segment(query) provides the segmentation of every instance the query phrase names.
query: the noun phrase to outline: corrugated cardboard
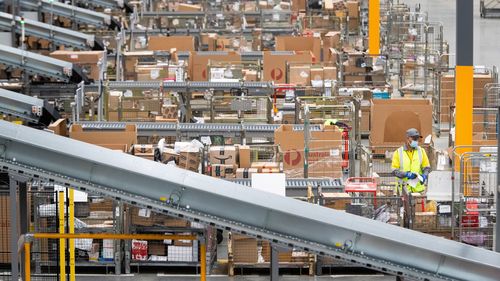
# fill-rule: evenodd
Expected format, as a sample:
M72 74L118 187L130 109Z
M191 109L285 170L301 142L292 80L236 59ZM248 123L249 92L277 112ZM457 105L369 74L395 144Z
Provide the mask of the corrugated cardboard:
M232 250L233 258L235 263L257 263L258 257L257 240L254 238L247 237L239 235L232 235Z
M70 128L69 136L70 138L97 145L107 144L105 145L114 144L125 145L130 148L133 144L137 143L137 132L136 125L131 124L127 124L125 130L119 131L84 131L80 124L73 124Z
M258 173L258 169L256 168L238 168L236 171L236 178L251 178L251 175L254 173Z
M50 57L70 62L81 67L90 79L99 80L100 76L100 67L98 64L105 55L105 51L72 51L61 50L50 53Z
M179 3L177 7L177 11L187 11L185 12L194 11L202 11L202 7L200 5L188 4L183 3Z
M321 39L317 37L308 37L286 36L275 36L276 44L276 48L275 46L276 51L311 51L317 61L319 61L321 57Z
M232 165L236 164L236 148L233 146L214 146L209 149L209 156L210 162L212 165L217 164L223 164Z
M311 132L311 139L309 143L309 177L313 178L318 177L325 177L340 178L342 171L342 161L341 157L342 141L341 132L332 127L325 127L325 130ZM282 125L274 133L275 144L279 145L284 154L283 159L284 171L288 177L298 178L303 177L304 158L304 135L303 131L294 131L292 125Z
M338 80L337 72L337 68L336 67L332 67L326 66L324 67L323 68L323 78L326 80Z
M323 36L323 54L325 62L327 60L326 58L329 52L330 48L339 49L340 49L341 45L341 32L337 31L330 31Z
M251 166L251 161L250 157L251 157L250 151L250 147L245 145L241 145L243 146L239 146L238 150L239 166L241 168L250 168Z
M417 99L390 99L388 100L376 99L371 100L371 125L370 144L373 146L384 146L399 145L403 144L406 138L405 132L410 128L416 128L424 138L432 133L432 104L429 100Z
M262 258L263 256L265 262L270 262L271 249L270 244L268 241L262 241ZM278 261L283 263L284 262L292 262L292 250L288 249L284 251L279 251L278 256Z
M154 152L154 146L151 144L136 144L132 146L132 154L144 153L148 153L153 154Z
M232 164L213 164L211 170L211 175L212 177L223 178L233 178L236 170L236 166Z
M290 83L299 86L305 86L310 85L311 81L310 70L310 66L308 65L291 65L289 68L289 77L288 83Z
M351 18L359 18L359 3L358 1L354 1L350 0L352 1L346 1L345 4L346 7L348 12L348 16Z
M338 192L340 193L323 193L323 197L325 201L325 207L334 209L339 210L344 210L346 209L346 205L351 203L351 197L348 193L342 192Z
M192 81L208 81L208 77L207 68L210 62L233 61L241 61L241 57L239 53L235 52L216 52L218 53L210 52L191 52L190 57L190 70Z
M62 118L63 119L58 119L58 120L54 122L49 125L48 129L53 131L54 133L54 134L67 137L68 136L68 132L66 119Z
M263 169L279 169L279 163L273 162L254 162L251 164L251 168L256 168L259 173L263 171Z
M151 255L155 255L162 256L166 255L166 245L161 241L150 241L148 244L148 254Z
M181 168L196 172L198 172L199 164L200 164L199 153L197 152L182 152L182 151L178 154L180 155L179 160L178 166Z
M263 73L263 81L273 81L276 83L286 83L286 66L287 62L297 62L310 63L314 62L313 55L309 52L301 52L297 51L290 54L285 54L278 52L265 51L263 55Z
M163 163L167 163L171 161L174 161L175 163L179 163L179 159L180 155L179 154L174 151L176 150L165 148L167 149L163 149L162 156L162 161Z
M193 36L150 36L148 42L148 50L159 51L169 51L174 48L176 51L195 51L195 41Z

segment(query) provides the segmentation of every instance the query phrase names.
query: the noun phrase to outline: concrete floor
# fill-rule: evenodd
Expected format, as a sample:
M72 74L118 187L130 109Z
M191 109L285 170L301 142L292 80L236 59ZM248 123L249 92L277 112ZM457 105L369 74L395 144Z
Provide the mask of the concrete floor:
M77 281L95 281L98 276L98 280L109 281L138 281L136 280L145 281L195 281L199 280L199 276L159 275L153 275L141 274L140 277L132 275L112 276L114 275L77 275ZM397 279L395 277L378 275L351 275L347 276L343 275L337 276L321 276L317 277L297 276L281 276L279 280L286 281L393 281ZM211 276L206 278L209 281L265 281L269 280L269 276L239 276L235 277L219 276Z
M479 0L474 1L474 65L481 65L489 67L494 66L500 67L500 19L484 19L480 17L479 6ZM400 2L405 3L412 7L419 3L421 4L421 11L427 11L429 16L429 20L443 23L444 33L444 39L450 44L450 53L455 54L456 46L456 0L399 0Z

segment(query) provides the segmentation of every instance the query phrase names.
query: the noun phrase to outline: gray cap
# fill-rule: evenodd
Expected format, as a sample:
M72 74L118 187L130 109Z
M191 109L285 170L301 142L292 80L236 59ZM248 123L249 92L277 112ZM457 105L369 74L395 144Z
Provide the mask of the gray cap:
M414 128L411 128L406 131L406 136L409 137L420 137L421 139L421 136L418 130Z

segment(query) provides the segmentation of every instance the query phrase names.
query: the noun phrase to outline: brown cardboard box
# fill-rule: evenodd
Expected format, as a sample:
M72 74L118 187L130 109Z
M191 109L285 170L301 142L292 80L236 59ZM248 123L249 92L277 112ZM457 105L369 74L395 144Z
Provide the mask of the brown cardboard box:
M50 53L50 57L78 64L96 64L104 57L105 53L104 51L76 51L58 50Z
M348 23L348 30L351 32L359 30L360 24L359 18L349 18Z
M361 132L369 132L370 130L370 106L361 106L361 121L360 119L361 124L360 126Z
M337 49L333 48L329 48L327 53L325 54L324 61L326 62L330 62L337 63L338 61L339 55L339 51Z
M234 177L234 174L236 170L236 166L233 164L212 164L211 171L211 175L212 177L223 178L230 178Z
M153 154L154 152L154 146L151 144L136 144L132 146L132 154L144 153Z
M159 51L169 51L174 48L176 51L195 51L195 41L193 36L150 36L148 42L148 50Z
M250 151L250 147L245 145L241 145L243 146L239 146L238 150L239 166L241 168L250 168L251 166L251 161L250 157L251 157Z
M131 222L133 225L144 226L153 226L155 223L154 213L150 212L152 211L148 209L141 209L136 207L132 207L130 208L131 214Z
M265 262L270 262L271 249L270 244L268 241L262 241L262 258L263 256ZM289 249L285 251L280 251L278 254L278 261L281 262L292 262L292 250Z
M80 124L73 124L70 128L69 136L70 138L97 145L107 144L114 144L125 145L130 148L133 144L137 143L137 134L136 125L132 124L127 124L125 130L121 131L84 131Z
M331 67L325 66L323 69L323 78L326 80L338 80L337 72L337 68L335 67Z
M63 119L59 119L53 123L50 124L48 128L48 129L53 131L54 133L54 134L67 137L68 136L68 132L66 119L62 118Z
M239 53L235 52L217 52L216 54L212 52L191 52L190 57L190 69L192 81L208 81L208 72L207 67L210 62L231 61L241 61L241 57Z
M249 82L259 81L258 76L258 75L257 71L250 70L246 70L245 72L244 70L244 81Z
M309 145L309 177L313 178L320 177L326 177L339 178L342 174L341 160L342 142L342 138L341 133L333 127L327 126L321 131L311 132L311 139ZM281 125L275 132L275 144L279 145L284 154L283 158L284 172L291 178L299 178L303 177L303 169L304 161L303 157L304 151L304 135L303 131L294 131L292 125Z
M306 9L306 0L292 0L292 11L305 11Z
M171 161L174 161L175 163L179 163L179 157L181 156L172 149L166 148L167 149L163 149L162 157L162 161L163 163L167 163Z
M405 139L405 132L410 128L416 128L424 138L432 133L432 104L429 100L417 99L391 99L387 100L379 99L373 99L371 102L371 119L370 123L371 127L369 139L372 146L382 146L401 145Z
M348 12L348 16L351 18L359 18L359 6L360 6L358 1L346 1L345 4L346 7Z
M171 227L184 228L189 227L190 223L189 221L175 218L161 215L162 216L158 216L156 219L157 224L160 224L164 226Z
M323 36L323 56L326 58L323 60L327 61L326 57L330 49L330 48L339 49L341 48L341 32L337 31L330 31Z
M238 168L236 171L236 178L251 178L251 175L254 173L258 173L258 169L256 168Z
M347 193L343 192L339 192L337 193L323 193L323 195L325 202L325 207L338 210L344 210L346 209L346 205L351 203L351 196Z
M419 193L411 193L415 209L413 209L417 212L425 212L426 210L426 204L427 200L426 196Z
M165 256L166 254L166 246L161 240L159 241L149 241L148 246L148 254L150 255Z
M277 52L265 51L263 57L263 73L263 81L273 81L276 83L286 83L286 66L287 62L297 62L310 63L314 62L311 52L295 52L292 54L285 54Z
M199 153L197 152L182 152L182 151L178 154L180 155L179 160L178 166L181 168L196 172L198 172L199 164L200 164Z
M176 105L163 105L162 108L162 114L164 118L169 119L177 119L178 117L178 106Z
M179 3L177 7L177 11L187 11L185 12L194 11L202 11L202 7L199 5L187 4L183 3Z
M413 228L418 229L424 229L426 230L435 229L437 225L437 217L435 212L415 212L415 217L413 223Z
M294 84L298 86L305 86L310 85L311 78L310 75L310 66L308 65L291 65L289 68L289 79L288 83Z
M261 173L280 173L280 169L276 168L262 168L260 172Z
M311 67L310 72L310 80L324 80L324 68Z
M276 44L276 48L275 46L276 51L310 51L318 62L321 57L321 38L315 37L288 36L275 36Z
M212 165L216 164L220 164L233 165L237 164L236 159L237 154L236 152L236 148L233 146L212 146L209 150L209 156L210 162Z
M263 169L279 169L279 163L271 162L254 162L251 164L251 168L256 168L259 173L262 172Z
M258 263L258 258L257 239L239 235L232 235L232 250L233 258L235 263Z

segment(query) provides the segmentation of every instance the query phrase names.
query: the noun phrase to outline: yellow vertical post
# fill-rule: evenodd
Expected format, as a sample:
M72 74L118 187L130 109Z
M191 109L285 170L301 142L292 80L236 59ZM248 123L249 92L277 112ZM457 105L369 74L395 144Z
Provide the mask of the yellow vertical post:
M73 234L75 233L74 220L74 189L70 189L68 190L69 208L68 214L69 226L69 233ZM73 239L69 239L69 257L70 273L69 277L70 281L74 281L76 280L75 273L76 275L75 268L75 240Z
M457 65L456 68L455 87L456 95L455 99L456 101L455 128L455 146L468 146L472 145L473 129L473 66L461 66ZM459 148L457 150L457 154L460 155L471 149ZM460 165L458 160L456 165Z
M58 193L58 197L59 219L59 233L64 235L65 231L65 223L64 225L65 218L64 220L65 215L64 206L65 197L64 192L60 192ZM59 239L60 245L59 253L60 273L60 281L66 281L66 274L65 267L66 263L65 254L66 247L65 243L65 239L61 238L63 239Z
M376 55L380 54L380 0L369 0L369 19L368 23L369 39L369 55Z
M205 239L202 239L200 247L200 281L206 281L206 244L204 240Z
M25 258L25 276L24 281L30 281L31 279L31 267L30 261L31 263L30 252L30 246L31 246L29 242L25 242L24 244Z

